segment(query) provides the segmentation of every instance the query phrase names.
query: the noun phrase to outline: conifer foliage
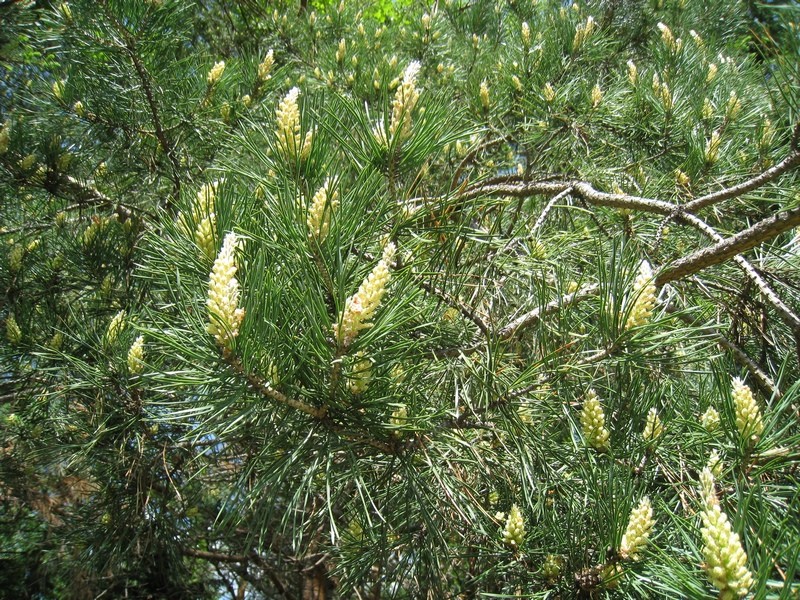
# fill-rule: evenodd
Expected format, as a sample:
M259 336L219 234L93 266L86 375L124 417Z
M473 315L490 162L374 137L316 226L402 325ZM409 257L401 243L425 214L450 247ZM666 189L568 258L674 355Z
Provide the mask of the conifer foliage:
M797 5L685 1L576 3L547 0L362 1L14 0L0 3L0 596L11 598L688 598L789 597L800 592L800 452L800 73Z

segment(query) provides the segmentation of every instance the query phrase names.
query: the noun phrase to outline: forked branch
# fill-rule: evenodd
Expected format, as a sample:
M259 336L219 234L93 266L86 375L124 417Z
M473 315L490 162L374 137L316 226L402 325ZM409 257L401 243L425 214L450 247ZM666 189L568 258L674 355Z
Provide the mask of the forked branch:
M687 277L701 270L725 261L730 258L747 251L767 240L772 238L800 224L800 206L791 210L779 212L732 236L675 261L672 265L661 271L655 280L658 286Z

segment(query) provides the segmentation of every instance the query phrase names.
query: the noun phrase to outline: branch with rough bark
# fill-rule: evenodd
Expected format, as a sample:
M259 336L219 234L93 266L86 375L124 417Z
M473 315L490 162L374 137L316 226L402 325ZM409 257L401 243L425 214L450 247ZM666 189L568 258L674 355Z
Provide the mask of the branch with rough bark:
M738 197L750 191L757 189L770 182L800 165L800 151L793 150L790 154L777 164L752 178L743 182L716 192L710 193L690 201L683 207L686 212L695 212L706 207L728 199Z
M800 206L791 210L779 212L728 238L719 240L716 244L699 250L689 255L679 259L659 273L656 279L656 284L660 286L670 282L685 278L706 268L723 262L752 248L800 224ZM797 325L800 326L800 320L796 320Z
M773 307L785 323L792 329L796 336L800 336L800 319L780 298L777 294L751 264L742 255L736 255L732 258L750 280ZM718 244L722 243L725 239L720 235L709 225L697 217L690 214L692 225L712 240Z
M665 267L657 277L656 282L659 286L688 277L708 267L733 259L744 273L755 285L784 322L790 327L796 339L800 341L800 317L786 305L760 274L741 254L772 238L800 224L800 208L782 211L726 239L692 211L753 191L776 179L800 165L800 151L794 138L791 151L781 162L750 179L716 192L705 195L683 206L653 198L603 192L596 189L588 182L557 178L529 181L517 176L495 177L470 186L464 186L452 195L462 201L487 196L501 196L524 197L535 195L549 196L550 200L534 228L538 228L555 201L571 194L591 205L633 210L662 215L698 230L713 241L713 245L690 254ZM535 309L507 324L500 332L500 339L510 339L520 329L538 320L540 314L576 299L565 296L554 301L545 307ZM718 343L733 353L739 364L746 367L758 382L763 391L775 390L774 385L742 351L731 346L730 342L719 334ZM433 352L436 357L454 356L474 352L479 346L445 349ZM595 293L595 289L577 291L576 298ZM800 135L800 123L795 130L795 139Z
M502 195L515 197L536 195L559 196L570 190L572 194L592 205L640 211L669 217L682 224L691 226L718 243L681 259L666 268L658 278L659 285L689 276L705 268L733 258L744 272L756 285L785 322L790 326L796 337L800 335L800 318L786 305L757 272L740 254L800 223L800 208L778 213L749 228L726 241L701 219L692 213L688 208L693 207L698 209L716 202L736 197L769 183L800 164L800 151L794 146L788 156L777 165L746 181L700 198L696 201L683 206L656 199L623 194L608 193L597 190L589 182L560 179L549 179L534 181L525 181L518 177L506 177L494 178L464 189L458 199L466 200L484 196Z

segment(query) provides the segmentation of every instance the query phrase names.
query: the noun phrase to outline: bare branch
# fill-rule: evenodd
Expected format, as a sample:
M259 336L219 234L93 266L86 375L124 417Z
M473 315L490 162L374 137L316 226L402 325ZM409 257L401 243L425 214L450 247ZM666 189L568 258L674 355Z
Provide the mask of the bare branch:
M416 278L418 284L422 289L439 298L449 306L456 309L465 317L472 321L480 330L485 336L489 336L489 328L480 316L478 315L476 310L459 299L448 294L433 285L426 283L420 278Z
M543 306L530 311L516 318L500 330L498 338L502 340L506 340L512 337L522 329L535 324L543 317L554 313L566 306L577 303L583 300L597 295L599 288L598 284L591 284L573 293L564 295L554 300Z
M716 245L699 251L679 261L656 278L658 286L694 273L708 266L722 262L731 257L755 284L796 335L800 334L800 319L778 296L745 258L737 255L755 246L762 241L789 229L800 223L800 207L791 211L778 213L729 239L725 246L719 246L725 241L715 230L698 217L686 211L684 207L660 200L620 194L613 194L599 191L587 182L547 181L533 182L493 183L467 189L462 197L473 197L487 194L524 195L559 193L571 188L574 195L594 205L636 210L673 217L676 222L693 227L715 241ZM715 262L704 263L694 270L674 271L679 266L687 267L684 261L693 260L708 260L714 249L725 253L715 257Z
M231 554L219 552L215 552L200 550L187 547L182 549L183 554L196 558L198 558L212 562L236 563L245 564L251 561L251 557L243 555Z
M572 192L572 188L568 187L551 198L540 214L530 231L528 236L532 236L542 226L553 207Z
M679 222L684 222L684 212L679 205L655 199L641 197L624 194L617 194L598 191L590 184L586 182L573 182L574 193L589 203L594 205L625 209L634 209L662 215L674 215Z
M671 215L680 222L686 222L685 213L681 206L668 202L655 199L622 194L607 193L595 189L590 183L583 181L575 181L546 179L526 182L520 181L502 182L488 181L465 189L458 197L463 200L473 199L478 197L499 195L516 197L521 196L562 194L570 190L574 195L583 199L593 205L624 209L635 210L667 216Z
M727 338L720 332L712 327L707 326L703 328L717 344L730 353L736 363L746 369L754 379L762 394L767 398L772 397L779 399L782 397L782 393L770 377L739 347ZM688 314L682 313L674 306L667 306L666 310L690 326L697 326Z
M732 198L737 197L762 186L794 168L800 163L800 151L795 149L779 163L750 179L744 182L722 190L699 197L689 202L683 207L686 212L695 212L707 206Z
M457 196L462 200L467 200L486 196L503 195L516 197L523 196L529 196L537 194L549 195L559 193L570 186L569 182L561 180L533 181L529 182L496 182L492 179L466 188ZM506 181L509 178L501 178Z
M755 247L764 241L771 238L800 224L800 206L791 210L777 213L734 235L719 242L680 259L667 268L661 271L656 279L656 285L660 286L673 281L686 277L710 266L715 265Z

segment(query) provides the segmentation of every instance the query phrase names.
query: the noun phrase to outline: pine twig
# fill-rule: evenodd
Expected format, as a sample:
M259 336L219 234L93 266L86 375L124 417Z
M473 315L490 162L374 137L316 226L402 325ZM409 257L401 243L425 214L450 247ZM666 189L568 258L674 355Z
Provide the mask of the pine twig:
M173 185L172 201L167 203L166 209L171 215L174 210L174 203L179 199L181 184L179 173L180 167L172 145L165 134L158 106L155 100L151 78L145 66L137 53L136 40L130 32L108 9L107 0L103 0L102 4L107 15L124 39L124 44L123 48L129 57L139 78L152 118L156 138L163 151L169 160Z
M707 332L711 334L711 338L721 347L728 351L731 355L736 363L747 370L753 378L762 394L767 398L772 397L779 399L782 397L782 393L770 377L739 347L717 330L711 327L703 327ZM687 315L679 312L678 309L672 306L667 306L666 311L690 326L694 326L692 319Z
M304 413L318 420L322 420L327 415L327 407L318 408L296 399L290 398L278 391L267 381L258 375L247 371L238 358L229 352L224 353L224 361L232 367L235 372L245 378L251 388L263 395L279 403Z
M489 328L483 320L477 313L475 309L455 297L451 296L442 290L431 284L425 282L420 279L417 282L420 288L442 300L449 306L456 309L465 317L474 323L485 337L490 335Z
M528 236L532 238L535 233L544 223L551 210L556 204L569 195L572 191L572 187L568 187L552 197L542 211L531 229Z

